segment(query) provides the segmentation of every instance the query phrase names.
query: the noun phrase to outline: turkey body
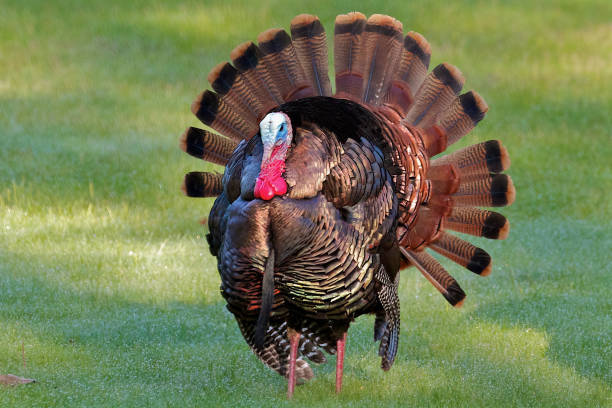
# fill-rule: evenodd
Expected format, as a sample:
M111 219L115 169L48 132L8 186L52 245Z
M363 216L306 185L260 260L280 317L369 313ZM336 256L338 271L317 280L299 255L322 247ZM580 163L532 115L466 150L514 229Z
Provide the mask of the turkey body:
M255 348L253 335L260 308L262 293L262 276L266 259L274 252L274 277L275 299L270 321L270 331L274 332L286 323L312 339L311 348L320 347L333 351L335 343L355 317L365 313L386 314L377 295L389 290L395 294L395 280L400 263L391 266L393 253L397 254L395 235L398 202L391 175L386 167L383 152L375 143L382 143L378 119L355 103L322 97L313 97L279 107L288 113L296 126L294 140L286 161L286 179L290 189L286 195L265 201L254 198L253 191L261 163L263 150L261 138L255 137L239 145L228 163L224 179L224 190L214 204L209 220L211 251L218 256L218 266L222 280L221 291L251 345ZM347 132L346 121L351 122L354 130Z
M224 173L192 172L185 176L183 190L190 197L216 197L208 219L210 252L216 257L221 280L221 292L248 345L263 363L289 379L289 396L295 380L302 383L314 376L305 358L317 364L326 361L324 352L338 354L336 388L340 389L345 337L350 323L361 314L375 314L374 340L380 342L381 369L390 370L397 352L400 331L399 270L414 265L451 305L459 307L466 296L456 281L433 255L432 251L478 275L487 276L491 271L491 257L483 250L449 232L453 231L491 239L506 239L510 225L502 214L478 207L498 207L512 204L515 194L511 178L503 173L511 163L502 142L493 139L438 156L468 133L484 118L489 106L474 90L460 95L465 79L457 68L444 62L428 73L431 50L423 35L410 31L404 37L402 24L391 17L377 14L368 17L356 12L337 16L334 31L335 94L328 73L327 39L318 17L300 14L291 21L291 36L282 29L271 29L259 34L258 43L245 42L230 52L231 62L220 63L207 77L214 91L205 90L192 105L192 112L206 125L223 135L190 126L180 139L180 147L190 155L225 167Z

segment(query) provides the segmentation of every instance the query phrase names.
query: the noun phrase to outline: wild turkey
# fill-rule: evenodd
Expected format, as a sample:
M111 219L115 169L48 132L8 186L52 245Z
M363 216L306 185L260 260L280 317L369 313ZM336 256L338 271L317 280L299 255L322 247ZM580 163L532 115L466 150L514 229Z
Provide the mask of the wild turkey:
M398 293L399 269L413 264L453 306L460 306L466 294L428 250L432 250L483 277L491 272L491 258L486 252L446 231L450 230L493 239L505 239L510 226L503 215L479 207L508 206L515 198L511 178L501 173L509 167L509 156L500 141L490 140L435 159L431 159L472 130L489 109L478 93L472 91L459 95L465 79L457 68L444 62L428 73L430 46L420 33L409 32L404 38L400 21L377 13L368 18L357 12L336 17L334 39L335 95L328 74L326 34L317 16L299 15L291 21L291 36L281 29L270 29L258 35L258 45L248 41L230 52L231 63L223 62L211 70L208 79L214 91L205 90L192 105L192 111L203 123L225 136L191 127L181 136L181 149L196 157L225 166L225 173L195 172L185 175L183 189L189 197L217 197L208 218L210 251L217 257L223 295L248 345L266 365L289 378L289 397L295 385L314 377L305 357L316 363L325 362L324 352L338 354L336 388L340 392L345 339L350 322L363 313L375 314L374 339L378 341L383 370L389 370L397 352L400 322Z

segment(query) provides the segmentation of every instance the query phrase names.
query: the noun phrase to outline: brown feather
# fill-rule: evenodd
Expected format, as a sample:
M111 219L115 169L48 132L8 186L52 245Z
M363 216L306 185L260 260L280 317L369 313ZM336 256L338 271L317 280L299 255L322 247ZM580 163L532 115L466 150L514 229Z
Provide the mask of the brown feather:
M393 77L396 80L407 84L412 95L416 94L426 76L430 61L431 51L430 46L426 40L421 34L411 31L404 38L403 48L400 61Z
M470 243L452 235L442 232L439 236L437 240L428 245L430 248L456 263L477 274L484 276L488 276L491 271L491 257L483 250L475 246Z
M357 61L358 72L363 72L363 84L361 100L369 104L378 105L382 103L387 92L395 68L402 51L402 23L389 16L374 14L367 19L362 40L363 46L356 57Z
M242 76L232 65L226 62L222 62L213 68L210 72L207 78L213 89L224 101L234 111L239 112L252 127L257 127L258 123L257 119L261 112L261 107L257 100L248 93L241 92L244 87Z
M331 85L328 73L328 55L326 33L318 17L306 14L302 14L295 17L291 22L291 31L293 44L297 57L304 72L314 91L314 95L328 96L332 96Z
M452 196L454 205L459 207L470 206L500 207L509 205L513 203L515 198L515 189L510 177L504 174L495 174L490 176L486 175L472 178L468 183L461 184L458 191Z
M490 140L478 144L472 145L454 152L450 154L436 159L432 161L432 165L436 166L444 164L455 164L461 175L495 173L499 173L509 168L510 164L510 160L507 151L500 141L494 140Z
M425 252L420 252L408 251L404 248L400 248L402 253L425 277L445 298L452 306L459 307L462 305L465 298L465 293L460 287L456 281L439 263L435 258Z
M399 245L410 250L420 250L430 242L435 239L442 227L442 218L444 214L441 213L432 208L421 206L418 211L415 221L407 230L398 237Z
M439 126L446 131L448 141L448 145L455 143L470 132L484 117L488 110L488 106L482 97L476 91L470 91L457 97L446 111L440 115L438 122Z
M353 12L345 15L338 15L335 20L334 43L334 64L336 76L336 93L344 97L348 97L355 100L361 100L363 76L363 67L357 67L360 53L363 47L362 42L363 33L366 23L366 17L361 13L357 12Z
M200 159L225 166L237 145L234 141L205 130L193 127L189 127L183 134L180 139L180 146L182 150L191 155Z
M465 80L460 71L455 67L449 64L445 63L439 65L428 75L415 95L415 102L411 107L405 119L406 123L426 128L436 123L437 116L445 110L452 102L461 89Z
M298 59L290 38L286 31L279 29L270 29L261 33L257 38L262 55L260 63L265 65L266 78L269 82L274 84L280 94L281 99L284 101L292 100L294 95L299 91L308 86L308 82ZM301 96L311 96L315 94L311 90L310 95L302 93Z
M206 172L191 172L186 174L181 188L184 193L185 194L190 197L216 197L223 191L222 178L222 174Z
M448 195L453 194L458 190L460 182L460 177L455 166L451 164L446 165L434 166L430 167L427 173L427 179L431 181L433 194L443 194Z
M253 128L252 123L247 122L239 113L233 110L214 91L205 90L191 106L191 110L204 124L233 139L238 140L250 138L257 131Z
M477 208L454 208L449 216L445 219L444 224L445 228L464 233L476 236L480 236L491 239L505 239L509 232L509 223L505 217L499 213Z
M271 83L267 73L265 65L260 62L262 54L258 47L251 41L239 45L232 50L230 57L234 65L242 74L249 93L254 94L263 106L263 110L265 113L282 103L282 98L275 84ZM263 119L263 116L257 119Z

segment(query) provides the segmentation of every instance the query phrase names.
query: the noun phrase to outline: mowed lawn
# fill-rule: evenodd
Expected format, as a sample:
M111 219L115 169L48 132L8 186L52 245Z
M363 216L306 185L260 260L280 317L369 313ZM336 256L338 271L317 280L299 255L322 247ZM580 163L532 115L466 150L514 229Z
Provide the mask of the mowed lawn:
M612 405L612 4L608 1L426 1L367 2L205 1L0 1L0 372L37 379L37 384L0 389L0 407L330 406L591 407ZM292 16L305 12L318 14L332 39L334 15L357 9L367 14L388 13L403 21L405 29L425 34L433 49L431 68L444 60L459 66L467 78L465 89L477 89L491 106L487 117L459 146L500 137L512 156L511 174L518 190L515 205L501 211L511 219L511 234L506 241L473 240L493 254L494 270L484 279L445 262L468 294L463 309L453 309L414 268L401 272L402 328L398 357L391 371L383 373L372 336L373 318L363 317L353 324L348 335L344 391L334 395L334 356L326 365L315 367L315 380L297 389L293 403L285 400L286 380L264 367L249 350L220 295L215 259L210 255L199 220L206 216L214 200L184 198L179 189L184 172L214 168L180 152L177 139L187 125L199 125L188 106L207 85L206 74L217 62L227 59L232 48L272 26L288 27Z

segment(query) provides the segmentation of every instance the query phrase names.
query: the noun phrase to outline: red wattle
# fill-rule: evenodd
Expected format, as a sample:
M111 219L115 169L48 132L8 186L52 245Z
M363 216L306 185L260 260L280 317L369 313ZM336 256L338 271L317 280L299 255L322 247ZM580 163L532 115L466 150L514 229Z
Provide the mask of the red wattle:
M284 195L287 191L287 185L285 181L282 177L279 177L271 181L271 183L275 193L280 196Z
M285 169L285 163L281 160L275 160L277 161L270 162L263 166L257 179L254 191L255 198L259 198L265 200L269 200L276 196L283 196L287 191L287 185L282 175Z

